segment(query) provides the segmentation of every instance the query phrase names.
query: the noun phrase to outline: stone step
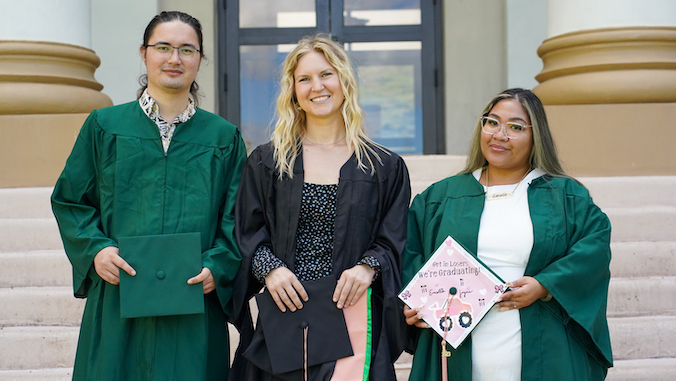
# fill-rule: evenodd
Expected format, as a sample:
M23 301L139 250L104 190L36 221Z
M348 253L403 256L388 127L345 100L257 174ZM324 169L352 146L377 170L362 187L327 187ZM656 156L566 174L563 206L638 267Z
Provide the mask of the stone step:
M647 207L627 208L609 208L604 210L609 217L613 227L612 242L629 242L646 241L650 242L667 241L673 241L676 228L676 207ZM53 218L44 219L0 219L0 252L14 252L40 250L57 250L63 247L56 222Z
M21 287L44 286L61 286L72 287L71 265L64 251L65 250L46 250L42 251L0 253L0 287Z
M669 206L676 207L676 198L672 197L672 190L676 188L676 176L628 176L624 177L582 177L578 179L588 188L595 201L602 209L629 206L633 207L656 206ZM39 188L0 188L0 218L52 218L50 199L53 188L49 187ZM413 196L420 193L431 184L459 172L465 165L466 155L412 155L403 157L408 167L411 179Z
M614 361L614 367L609 370L606 381L671 381L676 380L676 359L672 358L648 358L650 359L627 360Z
M0 303L3 307L0 311L0 327L17 326L79 326L84 308L85 300L74 298L71 287L19 287L15 288L0 288Z
M585 177L577 179L587 187L596 204L600 206L602 209L628 206L633 207L662 206L667 206L676 207L676 200L673 196L676 185L676 176L628 176L624 177Z
M84 306L84 300L74 298L71 287L15 287L13 288L0 288L0 303L3 307L0 311L0 326L49 326L53 325L68 326L79 326ZM676 315L676 298L671 297L676 294L676 277L649 277L645 278L617 278L611 279L607 313L609 317L621 317L663 315Z
M15 252L39 250L54 250L63 248L56 221L53 217L51 218L35 218L27 219L5 218L0 219L0 252Z
M71 265L64 251L60 250L45 250L22 252L0 252L0 287L64 286L72 287ZM611 273L613 278L626 277L667 276L676 276L676 241L668 241L664 242L612 242L611 247L612 252Z
M466 163L466 155L405 155L403 158L407 166L410 176L411 183L417 182L430 184L456 174L460 172L464 167Z
M667 206L676 207L676 200L673 196L673 189L676 189L676 176L625 176L621 177L581 177L577 179L585 185L594 199L595 203L603 209L609 208L626 207ZM413 195L419 194L432 184L458 172L464 168L465 162L465 156L426 155L424 156L404 156L405 160L409 169Z
M607 208L603 211L608 215L612 226L611 240L614 242L625 242L648 241L654 242L661 241L673 241L676 228L676 207L670 207L666 206L660 207L657 206L653 207L645 207Z
M25 370L56 369L68 368L73 366L76 351L79 332L79 327L66 327L56 326L34 327L20 326L18 327L0 327L0 372L4 371L13 372ZM229 328L231 355L230 362L232 362L235 350L239 341L239 335L236 329L231 324ZM4 381L1 372L0 381Z
M612 278L610 282L609 289L607 315L609 317L623 317L661 315L671 315L676 316L676 283L676 277L645 277L641 278Z
M0 218L53 218L50 199L53 188L49 187L41 187L39 188L0 188Z
M72 287L71 265L64 251L60 250L45 250L21 252L0 252L0 287L68 286ZM676 276L676 241L668 241L664 242L612 242L611 247L612 252L611 271L613 278L624 277L669 276Z
M669 368L672 372L676 372L676 355L676 316L648 316L644 317L608 318L614 358L617 368L613 373L618 373L611 379L615 381L624 380L656 380L665 378L622 378L625 369L630 373L640 374L635 369L643 369L647 372L649 367L654 367L658 375L663 374ZM398 377L408 375L412 358L410 354L403 354L398 360L395 367ZM672 381L676 378L668 378Z
M394 364L395 374L397 381L404 381L408 380L410 373L413 356L407 352L403 352Z
M70 381L72 378L72 367L70 368L55 368L41 369L19 370L0 370L0 381Z
M0 370L13 370L72 367L76 348L79 327L53 327L6 327L0 328Z
M676 359L672 358L647 358L649 359L627 360L620 360L614 361L614 367L610 368L607 376L606 381L672 381L676 380ZM411 361L412 357L406 362L399 362L395 363L395 370L398 381L407 381L410 374ZM0 372L0 381L4 381L3 380Z
M628 317L608 318L614 358L618 360L631 360L653 358L676 358L676 316L644 316L640 317Z
M665 241L663 242L615 242L611 243L612 258L610 266L612 278L625 277L664 276L676 276L676 241Z
M10 370L56 368L72 366L78 333L78 327L0 327L0 369ZM618 361L618 368L622 364L633 364L630 368L642 367L646 359L676 357L676 316L663 316L661 317L650 317L610 318L609 322L615 360L633 360L633 363L622 363ZM404 375L410 367L410 356L405 355L396 363L397 375ZM657 364L672 364L673 358ZM236 334L231 334L231 341L236 342ZM624 380L624 378L614 378L614 380ZM628 378L625 380L633 380L636 378Z

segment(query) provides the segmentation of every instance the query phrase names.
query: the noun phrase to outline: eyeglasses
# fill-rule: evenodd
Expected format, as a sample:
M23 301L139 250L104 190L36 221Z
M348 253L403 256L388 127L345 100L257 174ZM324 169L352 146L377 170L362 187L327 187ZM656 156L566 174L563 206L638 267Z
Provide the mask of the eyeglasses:
M147 48L150 47L154 48L157 53L164 55L169 55L173 54L173 50L176 49L178 50L180 56L186 58L190 58L195 57L195 53L201 52L198 49L191 45L185 45L178 47L174 47L168 44L160 43L159 44L143 45Z
M523 125L518 123L508 122L502 125L497 119L487 116L483 116L480 118L482 126L482 131L487 134L494 135L502 129L504 135L509 139L517 139L525 134L526 129L533 127L530 125Z

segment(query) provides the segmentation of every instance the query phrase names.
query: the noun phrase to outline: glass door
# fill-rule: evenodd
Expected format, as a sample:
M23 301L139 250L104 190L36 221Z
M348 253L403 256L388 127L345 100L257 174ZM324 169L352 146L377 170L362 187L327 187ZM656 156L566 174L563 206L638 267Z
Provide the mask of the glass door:
M360 102L366 113L366 127L370 137L400 154L442 153L444 149L441 107L436 106L442 101L439 83L440 52L436 47L440 33L434 34L435 17L433 4L421 5L421 0L225 0L225 9L219 14L222 90L220 104L220 114L240 127L248 150L268 141L274 124L274 112L282 60L300 38L317 33L328 33L335 40L343 44L353 62L359 83Z

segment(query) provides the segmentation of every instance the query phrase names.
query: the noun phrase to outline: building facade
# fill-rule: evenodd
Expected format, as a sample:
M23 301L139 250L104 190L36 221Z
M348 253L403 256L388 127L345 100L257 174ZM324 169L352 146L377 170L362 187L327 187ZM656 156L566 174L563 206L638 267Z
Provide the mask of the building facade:
M502 89L513 87L533 88L545 104L565 168L574 175L599 176L676 175L676 152L668 146L676 135L671 119L676 113L676 3L668 0L483 0L465 1L443 0L285 0L150 0L138 1L72 0L57 2L48 0L0 1L0 11L8 21L0 24L0 135L0 159L9 164L0 168L0 187L53 186L86 115L93 109L126 102L135 97L143 67L139 51L144 26L159 10L184 10L203 22L206 56L197 80L204 95L200 107L219 114L239 125L250 149L268 139L280 59L300 36L323 31L344 43L354 62L360 82L360 99L366 111L369 132L375 139L404 155L435 154L465 155L469 142L469 135L485 103Z

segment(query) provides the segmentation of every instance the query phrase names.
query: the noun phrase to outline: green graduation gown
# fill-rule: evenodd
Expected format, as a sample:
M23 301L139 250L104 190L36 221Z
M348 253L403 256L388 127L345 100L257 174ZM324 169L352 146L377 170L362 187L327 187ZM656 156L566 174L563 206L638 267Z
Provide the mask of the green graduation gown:
M570 179L562 177L541 176L533 181L528 190L528 200L534 233L534 243L525 272L539 281L554 297L548 302L539 301L519 310L522 330L522 381L559 380L603 380L613 361L606 315L607 295L610 276L610 224L608 218L593 202L586 189ZM403 283L407 284L444 239L450 234L471 252L476 254L480 221L485 201L483 186L470 174L462 174L440 181L415 198L409 211L408 238L403 257ZM441 376L439 336L432 330L412 327L410 350L414 355L410 380L421 381L439 381ZM472 377L471 336L448 358L448 379L455 381L470 381Z
M92 112L85 122L52 194L52 208L57 220L66 252L72 265L75 297L87 298L83 317L74 368L73 380L227 380L229 355L226 308L233 294L231 284L242 260L234 236L233 209L246 151L238 129L220 117L200 109L186 122L178 125L166 156L163 150L157 125L144 114L137 101ZM210 269L216 282L216 291L205 296L205 314L127 319L120 318L119 288L102 280L94 270L93 259L100 250L109 246L117 246L118 237L176 233L201 232L202 265Z

